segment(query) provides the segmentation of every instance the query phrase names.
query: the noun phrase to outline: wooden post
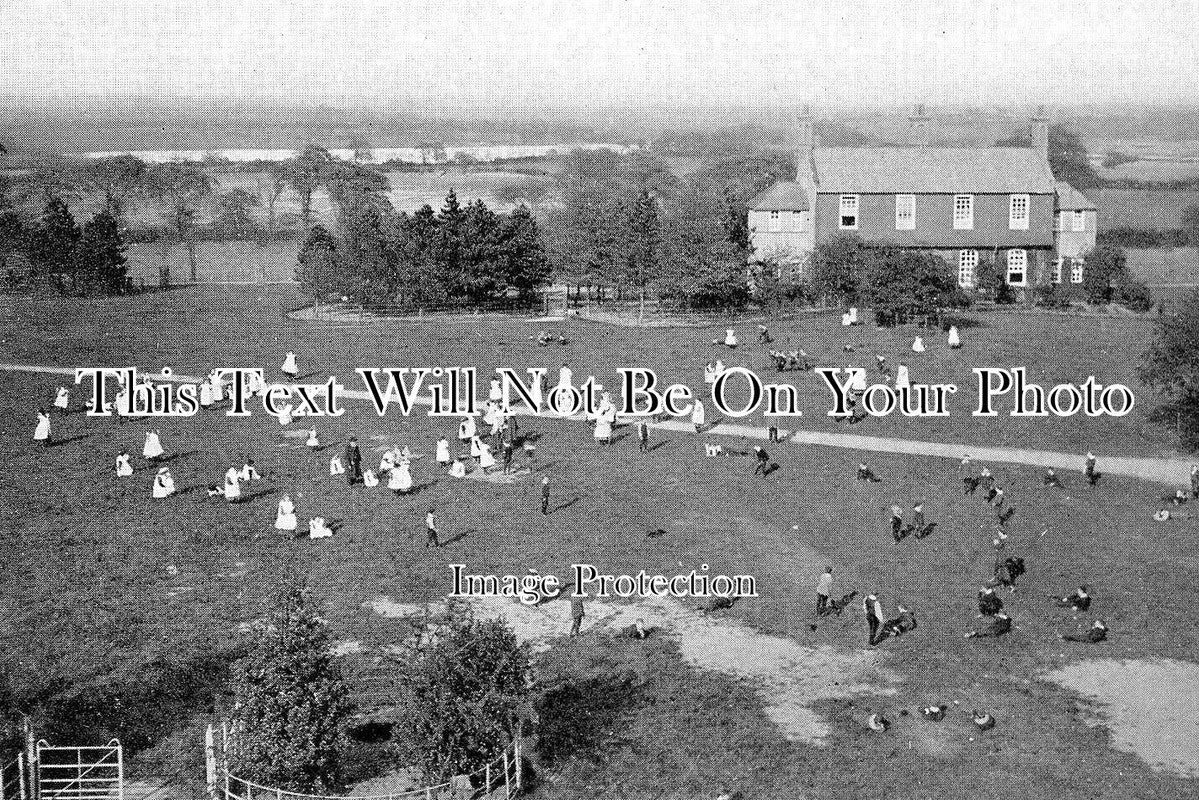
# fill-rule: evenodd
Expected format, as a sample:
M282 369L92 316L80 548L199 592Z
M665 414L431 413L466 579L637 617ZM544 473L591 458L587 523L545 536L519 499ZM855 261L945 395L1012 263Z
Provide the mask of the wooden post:
M214 726L210 723L206 726L205 734L206 787L210 800L217 800L217 761Z

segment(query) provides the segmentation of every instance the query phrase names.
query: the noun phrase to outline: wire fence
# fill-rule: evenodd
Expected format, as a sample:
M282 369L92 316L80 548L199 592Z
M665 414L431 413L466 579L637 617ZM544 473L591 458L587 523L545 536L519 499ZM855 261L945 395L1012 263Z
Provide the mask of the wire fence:
M266 786L244 779L225 770L222 792L225 800L495 800L515 797L521 791L522 779L520 744L518 739L507 746L498 758L470 774L457 776L451 780L440 784L399 792L368 795L322 795L299 793Z

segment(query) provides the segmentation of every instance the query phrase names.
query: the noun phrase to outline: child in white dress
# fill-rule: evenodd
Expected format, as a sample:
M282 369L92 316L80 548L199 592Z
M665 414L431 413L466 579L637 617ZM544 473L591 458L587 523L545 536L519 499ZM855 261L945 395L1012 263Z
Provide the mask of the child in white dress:
M38 413L38 420L33 437L35 442L44 447L48 442L50 435L50 417L44 410L39 408Z
M297 521L294 504L288 495L285 495L279 500L276 519L274 526L277 530L288 531L295 531L297 526Z
M327 526L323 517L315 517L310 520L309 525L309 538L316 539L331 537L334 532Z
M363 482L365 486L372 488L378 486L380 482L373 470L367 469L363 475Z
M164 454L164 449L161 443L158 431L152 430L145 433L145 441L143 449L143 457L148 460L152 461L161 458Z
M163 499L169 496L175 492L175 486L173 478L170 473L168 468L161 467L155 477L152 488L152 495L153 499Z
M133 469L130 463L128 453L124 450L116 456L115 472L117 477L128 477L133 475Z

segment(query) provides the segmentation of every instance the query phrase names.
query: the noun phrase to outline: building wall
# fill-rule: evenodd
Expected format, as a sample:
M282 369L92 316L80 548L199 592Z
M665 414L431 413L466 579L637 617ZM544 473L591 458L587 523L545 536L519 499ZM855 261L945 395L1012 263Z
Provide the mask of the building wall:
M777 212L777 217L772 218L772 212L768 211L750 210L748 216L748 222L751 233L751 243L754 249L753 259L758 261L772 257L784 261L796 261L805 259L814 247L812 221L811 213L807 211L798 212L781 210Z
M840 229L840 193L822 193L817 195L815 220L816 242L825 242L839 235L856 234L866 241L927 249L945 248L1052 247L1054 242L1054 194L1030 195L1029 230L1009 230L1009 194L974 194L974 226L972 230L955 230L953 226L954 194L916 194L914 230L895 230L896 195L892 194L859 194L859 216L857 230Z
M1057 230L1056 235L1056 247L1058 255L1065 258L1082 257L1095 247L1097 234L1097 212L1092 210L1083 211L1085 230L1081 232L1074 231L1072 227L1072 211L1061 212L1065 217L1065 230Z

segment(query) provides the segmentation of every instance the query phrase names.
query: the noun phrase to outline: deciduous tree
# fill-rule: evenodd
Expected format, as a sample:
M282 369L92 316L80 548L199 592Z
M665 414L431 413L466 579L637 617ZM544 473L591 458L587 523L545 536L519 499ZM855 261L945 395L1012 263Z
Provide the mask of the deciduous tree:
M1153 412L1153 419L1175 428L1182 444L1190 450L1199 449L1199 289L1180 303L1177 315L1162 316L1154 343L1146 355L1140 373L1141 380L1161 395L1163 401Z

